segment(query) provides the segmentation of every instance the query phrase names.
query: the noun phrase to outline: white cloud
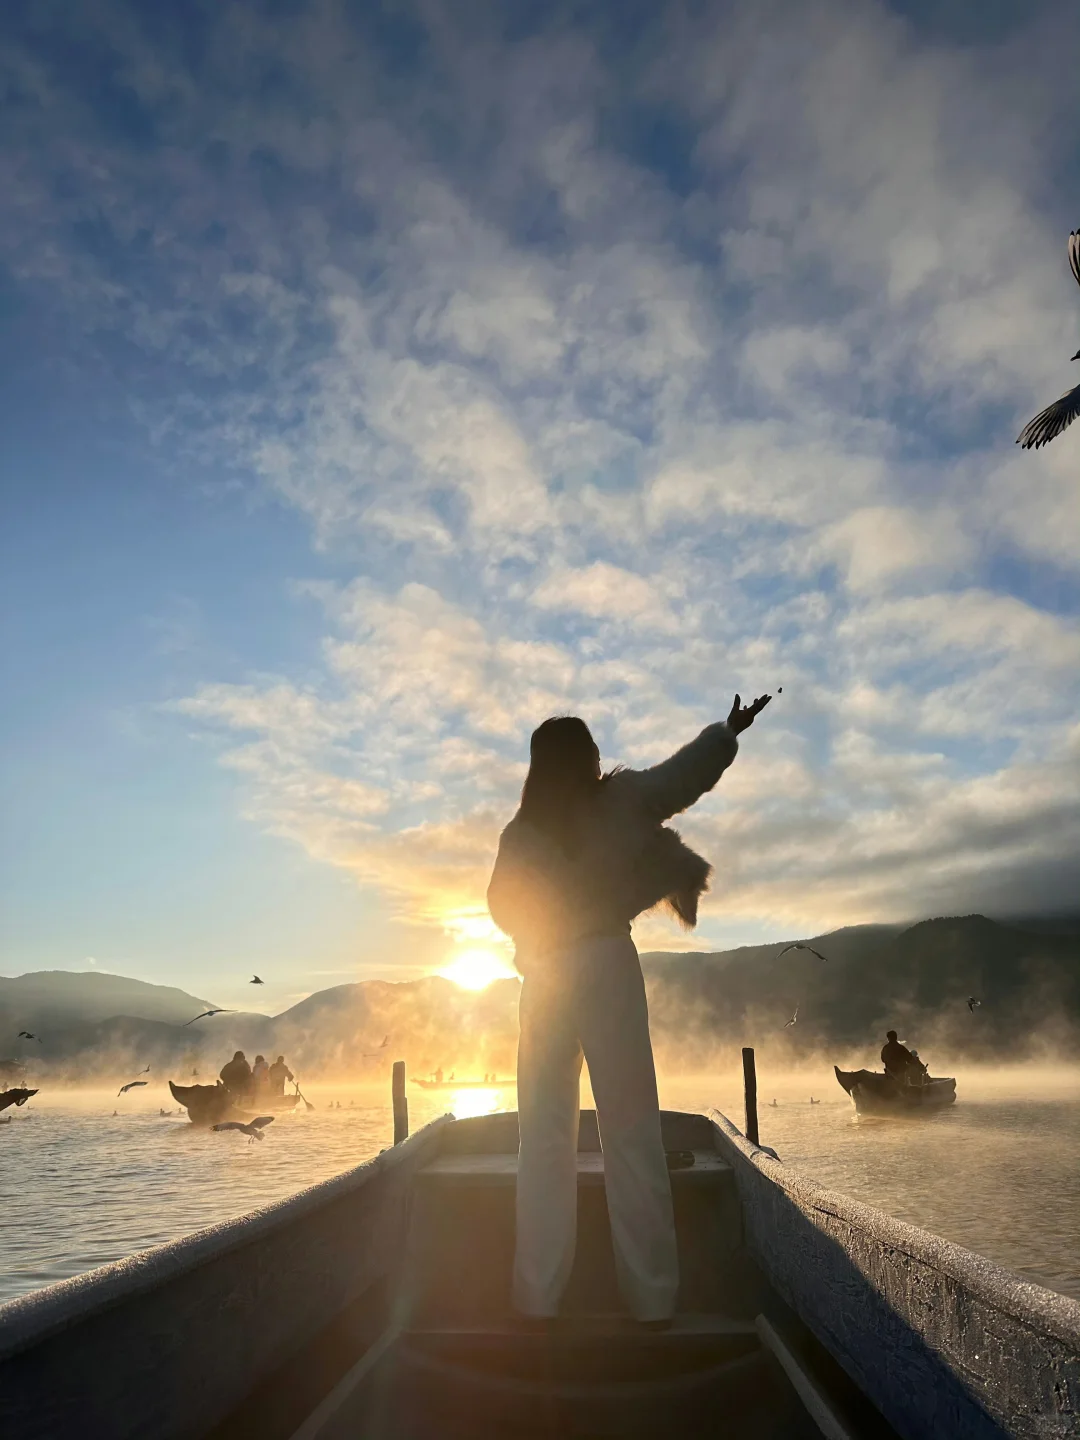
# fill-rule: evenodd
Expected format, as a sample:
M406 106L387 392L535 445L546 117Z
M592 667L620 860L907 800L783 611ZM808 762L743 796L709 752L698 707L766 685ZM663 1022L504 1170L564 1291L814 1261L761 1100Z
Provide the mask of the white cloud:
M160 394L134 365L129 381L170 452L211 454L309 519L317 547L356 569L353 583L306 587L327 609L323 647L295 676L218 678L181 703L187 719L222 729L253 818L380 890L400 915L457 924L477 915L493 838L514 803L530 728L547 714L577 708L595 724L612 759L646 763L728 708L732 693L786 687L695 826L724 866L711 909L803 924L1058 891L1076 814L1064 735L1076 705L1077 431L1037 455L1012 451L1014 430L1064 385L1076 325L1059 213L1049 214L1048 119L1075 134L1076 87L1057 69L1033 93L978 33L964 46L940 44L871 0L740 2L658 26L644 75L621 71L589 37L560 27L511 44L486 12L430 28L431 74L387 78L363 21L321 6L270 22L223 11L203 77L162 55L107 3L78 22L110 32L135 95L163 108L161 152L125 147L44 63L15 52L14 79L37 102L19 111L3 235L22 283L66 304L92 349L107 332L169 371ZM671 119L670 156L626 139L642 102ZM114 266L72 230L89 213L128 263ZM264 61L289 80L273 92L253 82ZM1049 561L1061 590L1025 578ZM1036 49L1037 30L1021 30L1011 48Z

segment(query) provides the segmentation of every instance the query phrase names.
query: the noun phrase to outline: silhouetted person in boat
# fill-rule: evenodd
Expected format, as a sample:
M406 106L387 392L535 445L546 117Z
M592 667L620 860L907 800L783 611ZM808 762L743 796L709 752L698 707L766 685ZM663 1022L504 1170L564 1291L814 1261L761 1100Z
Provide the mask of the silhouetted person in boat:
M911 1083L911 1079L922 1068L909 1049L898 1042L896 1031L890 1030L887 1034L886 1043L881 1050L881 1059L887 1075L901 1084Z
M631 1312L639 1321L664 1323L672 1316L679 1280L669 1175L663 1144L643 978L629 926L638 914L664 902L687 927L692 926L712 867L662 824L712 788L737 754L737 734L749 726L771 697L763 696L745 709L737 699L727 720L711 725L673 757L649 770L601 772L599 751L585 723L575 716L548 719L531 735L531 761L518 812L503 832L487 898L495 923L515 940L516 962L524 977L519 1009L518 1092L520 1138L513 1299L519 1313L538 1318L555 1316L572 1267L576 1242L579 1083L583 1054L588 1063L603 1147L608 1209L619 1284Z
M234 1095L239 1096L245 1095L250 1091L252 1082L252 1071L243 1051L236 1051L232 1060L225 1065L220 1072L220 1078L222 1082Z
M270 1090L272 1095L283 1097L286 1081L292 1082L295 1078L293 1072L288 1068L283 1055L279 1055L274 1063L269 1068Z
M251 1073L251 1088L256 1099L263 1099L269 1094L270 1078L269 1072L270 1068L268 1063L262 1054L257 1054Z

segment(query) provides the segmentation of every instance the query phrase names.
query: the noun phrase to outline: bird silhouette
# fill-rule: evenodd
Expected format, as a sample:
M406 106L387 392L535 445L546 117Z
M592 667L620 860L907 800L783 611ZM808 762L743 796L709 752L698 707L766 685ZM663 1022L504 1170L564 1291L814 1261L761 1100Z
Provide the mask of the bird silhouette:
M1024 449L1037 449L1057 437L1080 415L1080 384L1065 393L1031 420L1022 430L1016 441ZM1070 268L1075 279L1080 285L1080 230L1070 232L1068 243L1068 255ZM1080 359L1080 350L1070 359L1074 361Z
M34 1040L39 1043L43 1043L39 1036L25 1030L18 1032L18 1038L24 1038L30 1040Z
M828 957L807 944L800 942L793 942L782 949L776 957L778 959L791 950L804 950L814 955L823 962L828 963Z
M140 1080L137 1080L123 1085L118 1092L118 1097L126 1093L131 1089L146 1085L148 1082Z
M813 1105L821 1103L812 1096L810 1098L810 1104Z
M260 985L266 983L256 974L249 983L251 984Z
M221 1008L212 1008L198 1015L187 1022L184 1022L186 1026L194 1023L198 1020L214 1016L220 1013L234 1013L233 1011Z
M795 1010L790 1019L785 1024L784 1028L789 1028L793 1026L797 1023L798 1010L798 1006L796 1006Z
M362 1058L376 1058L388 1045L390 1037L387 1033L376 1052L365 1052Z
M967 1004L969 1010L972 1014L978 1008L980 1008L982 1004L981 1000L975 997L968 997Z
M151 1065L149 1065L137 1073L142 1074L150 1073L151 1069Z
M262 1128L273 1122L274 1116L259 1116L247 1123L243 1123L236 1121L227 1121L214 1124L212 1128L215 1132L236 1131L243 1133L249 1137L249 1143L263 1140Z

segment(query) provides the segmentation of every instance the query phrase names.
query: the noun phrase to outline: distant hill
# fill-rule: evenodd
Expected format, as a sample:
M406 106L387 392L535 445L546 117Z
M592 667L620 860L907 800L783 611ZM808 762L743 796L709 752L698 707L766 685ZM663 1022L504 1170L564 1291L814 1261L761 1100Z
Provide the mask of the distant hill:
M718 1042L762 1045L795 1059L820 1051L869 1064L891 1027L939 1065L957 1055L986 1060L1043 1052L1080 1054L1080 935L1049 932L1035 934L974 915L927 920L900 930L883 927L857 927L810 938L808 942L829 958L825 964L803 950L782 955L783 943L715 954L644 956L654 1030L670 1064L681 1045L687 1065L697 1062ZM983 1002L972 1014L967 1005L969 996ZM798 1006L796 1026L784 1025Z
M128 1015L175 1024L182 1023L210 1006L211 1002L173 987L153 984L113 974L94 972L43 971L27 973L16 978L0 978L0 1027L14 1020L16 1029L54 1028L57 1024L101 1021L119 1015Z
M825 964L803 950L780 955L787 941L720 952L643 954L654 1040L661 1068L691 1070L729 1063L737 1046L750 1043L780 1063L829 1060L844 1064L874 1064L887 1028L895 1028L939 1071L961 1059L992 1061L1042 1054L1080 1056L1080 934L1025 930L976 915L929 920L912 926L858 926L808 938L829 959ZM392 1059L405 1059L410 1072L508 1073L514 1062L519 986L515 980L500 981L474 994L439 976L404 982L366 981L319 991L277 1016L222 1014L191 1028L182 1024L209 1004L179 990L98 974L47 972L0 982L0 1055L21 1058L35 1075L68 1079L128 1079L149 1063L157 1077L212 1079L234 1049L285 1055L300 1075L387 1079ZM21 1027L41 1032L43 1045L12 1043ZM966 1005L969 995L983 1001L973 1014ZM797 1006L797 1025L784 1027Z

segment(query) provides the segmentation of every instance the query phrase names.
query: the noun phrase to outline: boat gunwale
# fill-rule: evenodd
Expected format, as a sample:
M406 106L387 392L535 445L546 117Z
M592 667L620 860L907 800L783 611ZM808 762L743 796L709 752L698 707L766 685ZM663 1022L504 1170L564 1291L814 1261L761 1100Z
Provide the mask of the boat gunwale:
M817 1182L773 1157L765 1148L754 1144L720 1111L711 1107L707 1113L722 1138L749 1164L791 1198L798 1206L825 1214L870 1233L882 1248L896 1251L947 1276L990 1307L1007 1314L1031 1330L1080 1350L1080 1301L1021 1278L1004 1267L960 1245Z
M387 1148L359 1165L263 1206L57 1282L0 1304L0 1364L65 1330L191 1272L203 1264L258 1241L321 1209L324 1205L365 1188L381 1174L418 1160L418 1154L436 1142L454 1117L447 1115L434 1119L402 1143Z

